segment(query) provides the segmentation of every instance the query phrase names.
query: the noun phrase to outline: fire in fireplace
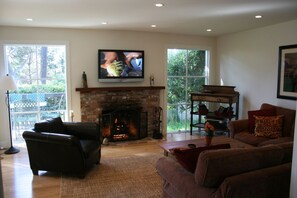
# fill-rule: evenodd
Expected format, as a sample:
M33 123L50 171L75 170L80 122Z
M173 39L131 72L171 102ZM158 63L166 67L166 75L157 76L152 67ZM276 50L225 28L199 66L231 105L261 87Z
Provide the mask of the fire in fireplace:
M147 137L147 112L142 112L142 109L137 107L128 107L126 108L122 108L107 110L102 111L101 121L102 131L102 136L109 139L109 141L135 140Z

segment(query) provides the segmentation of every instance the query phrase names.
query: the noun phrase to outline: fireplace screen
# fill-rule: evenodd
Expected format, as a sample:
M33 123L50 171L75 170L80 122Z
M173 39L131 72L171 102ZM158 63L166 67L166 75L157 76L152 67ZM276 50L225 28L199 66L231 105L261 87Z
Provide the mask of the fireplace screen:
M141 108L126 108L128 109L103 110L102 113L101 122L102 136L107 138L111 141L131 140L135 140L147 137L147 112L142 112Z

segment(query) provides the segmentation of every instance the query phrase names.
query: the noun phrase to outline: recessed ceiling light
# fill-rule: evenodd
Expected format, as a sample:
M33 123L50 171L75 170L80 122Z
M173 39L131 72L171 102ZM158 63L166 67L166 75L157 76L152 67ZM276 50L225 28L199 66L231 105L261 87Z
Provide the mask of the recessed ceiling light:
M33 21L33 19L32 18L28 18L25 20L29 21Z
M211 29L206 29L207 32L211 32L213 30Z
M153 28L157 27L157 25L151 25L152 29Z
M257 19L261 19L263 17L260 15L256 15L255 18Z
M100 23L103 25L107 25L109 23L105 22Z
M162 3L156 3L155 6L158 7L163 7L165 5Z

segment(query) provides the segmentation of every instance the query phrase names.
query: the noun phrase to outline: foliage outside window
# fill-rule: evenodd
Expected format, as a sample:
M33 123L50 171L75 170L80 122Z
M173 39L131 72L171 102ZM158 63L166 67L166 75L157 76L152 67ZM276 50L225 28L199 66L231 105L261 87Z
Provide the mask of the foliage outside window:
M167 108L167 132L172 132L185 131L189 130L190 120L190 93L200 91L203 85L208 84L208 51L202 50L195 50L173 49L168 49L167 64L168 79L167 80L168 85Z

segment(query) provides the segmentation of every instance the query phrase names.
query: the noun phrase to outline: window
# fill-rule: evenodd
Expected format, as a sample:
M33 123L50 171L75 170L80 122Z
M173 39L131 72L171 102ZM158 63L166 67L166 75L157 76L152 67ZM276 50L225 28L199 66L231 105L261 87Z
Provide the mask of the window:
M167 81L168 85L167 108L167 133L173 132L188 131L190 127L190 93L200 91L203 85L208 84L209 76L208 70L209 66L209 52L205 50L197 50L175 49L167 49L167 73L168 78Z
M22 140L21 135L24 130L33 128L35 123L50 118L60 116L65 120L67 111L66 76L66 45L4 45L4 54L5 64L9 74L11 76L15 79L18 89L15 91L10 93L10 107L12 127L12 134L16 140L18 139Z

